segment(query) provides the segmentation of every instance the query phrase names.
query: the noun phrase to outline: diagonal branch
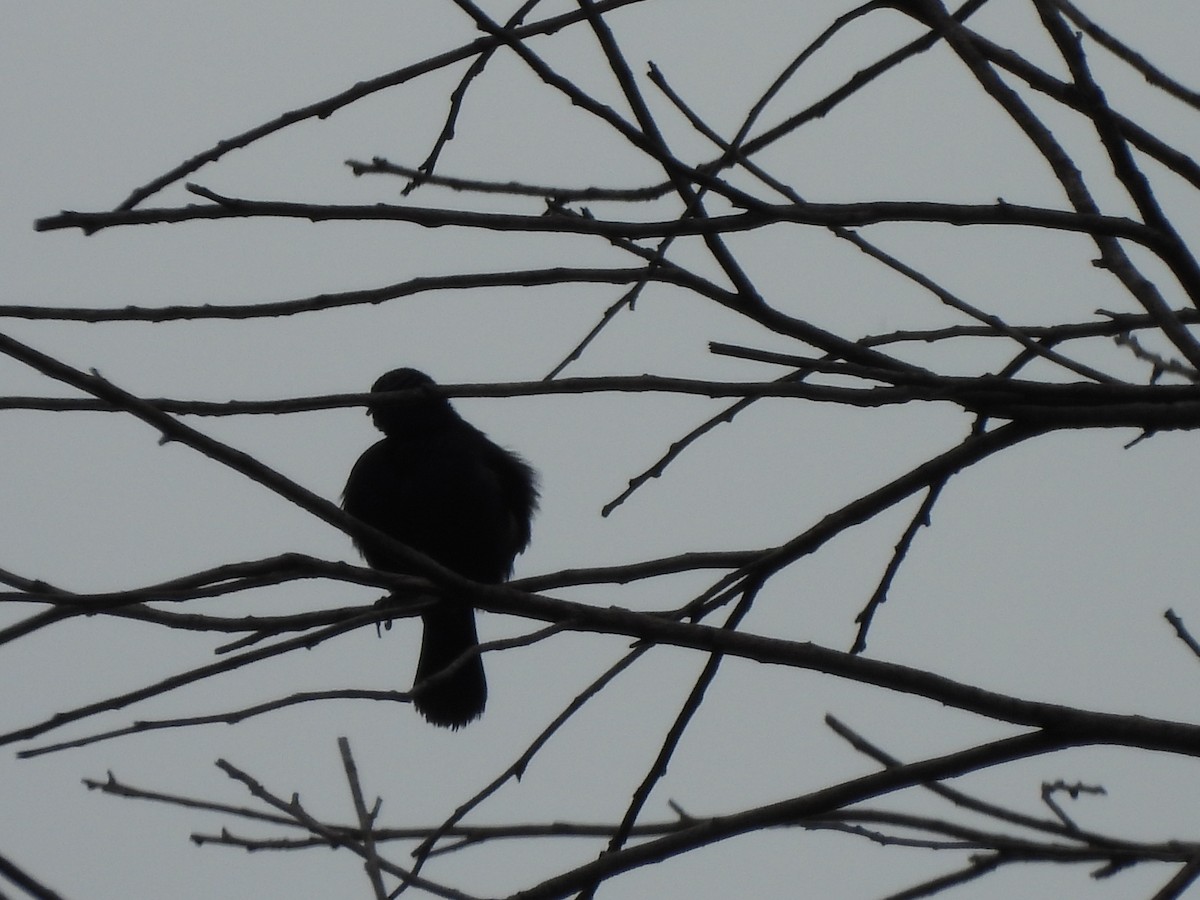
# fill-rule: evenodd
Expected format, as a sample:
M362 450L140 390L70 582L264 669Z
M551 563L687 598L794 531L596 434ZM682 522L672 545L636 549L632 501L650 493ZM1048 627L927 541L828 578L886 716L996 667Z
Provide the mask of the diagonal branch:
M196 155L136 190L118 206L118 210L130 210L168 186L184 179L202 167L294 124L314 118L324 120L340 109L382 90L400 85L426 74L495 49L500 43L495 37L483 36L470 43L384 75L357 83L348 89L318 102L286 112L270 121L220 142ZM554 32L582 20L581 12L569 12L517 28L514 33L521 38ZM608 12L643 0L602 0L601 7Z

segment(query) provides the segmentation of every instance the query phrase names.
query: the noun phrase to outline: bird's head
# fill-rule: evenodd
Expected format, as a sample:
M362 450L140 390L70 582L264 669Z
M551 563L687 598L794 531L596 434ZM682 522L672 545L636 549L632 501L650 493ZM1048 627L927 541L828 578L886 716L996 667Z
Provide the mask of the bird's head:
M449 402L436 392L436 383L427 374L412 368L399 368L382 375L372 386L371 393L409 392L407 396L368 406L368 412L379 430L388 435L409 433L422 430L441 421L454 414Z

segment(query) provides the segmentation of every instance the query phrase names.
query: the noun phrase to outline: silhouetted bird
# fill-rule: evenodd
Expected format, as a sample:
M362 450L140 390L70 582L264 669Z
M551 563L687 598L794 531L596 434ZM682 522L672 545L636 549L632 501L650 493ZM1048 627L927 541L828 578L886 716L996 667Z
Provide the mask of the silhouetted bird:
M371 406L368 411L385 438L366 450L353 467L344 492L343 507L349 513L465 577L483 583L503 583L510 575L515 556L527 547L538 496L535 471L518 456L498 446L457 414L447 399L438 395L432 378L417 370L401 367L378 378L372 392L413 390L406 398ZM424 633L416 674L417 685L449 665L478 643L473 607L461 599L443 599L422 614ZM415 708L432 724L457 729L482 715L486 700L486 683L481 659L477 654L445 679L414 697ZM406 566L376 542L354 541L371 567L404 573Z

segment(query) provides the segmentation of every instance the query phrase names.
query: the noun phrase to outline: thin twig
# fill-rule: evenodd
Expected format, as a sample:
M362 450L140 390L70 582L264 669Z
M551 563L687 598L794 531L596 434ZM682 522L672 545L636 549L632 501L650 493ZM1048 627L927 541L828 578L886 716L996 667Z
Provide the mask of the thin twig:
M319 691L298 692L288 696L227 712L207 715L155 720L139 720L126 727L103 732L67 741L21 750L16 755L21 758L30 758L58 751L86 746L115 738L157 730L188 727L211 724L235 724L254 717L299 704L323 700L362 699L406 703L412 701L409 692L354 689L330 689Z
M645 202L660 199L671 192L670 182L638 188L567 187L562 185L541 185L512 181L500 182L432 174L424 174L423 170L394 163L382 157L373 157L369 163L356 160L347 160L346 164L356 176L371 174L387 174L422 180L421 183L461 192L550 198L559 203L597 201Z
M850 653L861 653L865 651L867 644L866 638L878 608L887 601L889 591L903 561L906 557L920 528L929 526L931 513L942 490L948 481L948 477L930 484L918 510L911 520L895 547L879 583L865 607L855 616L855 621L859 626Z
M294 124L311 119L325 119L337 111L377 92L406 83L418 77L494 49L500 42L494 37L485 35L470 43L375 78L358 82L350 88L323 100L284 113L274 119L235 136L224 139L135 190L116 209L129 210L165 188L184 179L202 167L223 157L230 152L245 147ZM552 33L583 19L582 13L572 11L517 28L515 34L522 38L540 34ZM602 10L611 11L643 0L600 0Z
M380 863L373 832L375 820L380 810L381 800L377 799L372 809L367 810L358 774L358 770L351 751L349 742L344 736L338 738L338 746L347 778L362 838L365 857L364 865L377 900L386 900L387 894L382 879Z
M683 736L684 732L698 711L709 688L715 679L723 657L721 653L713 653L707 661L671 726L655 759L635 791L623 817L605 850L605 854L617 852L625 845L650 794L657 783L665 776L669 763ZM761 580L746 584L740 601L722 627L728 630L736 629L753 605L762 584ZM581 893L581 900L591 899L600 883L598 879Z
M305 810L296 794L290 801L285 801L268 790L258 781L226 760L217 760L216 765L231 778L243 784L250 793L270 806L294 818L297 823L324 839L332 848L343 847L365 859L366 853L363 843L351 837L347 832L332 828L319 821ZM416 876L391 862L377 858L380 869L400 878L409 879L426 891L449 900L480 900L474 896Z
M423 841L413 852L416 861L412 870L418 874L427 859L433 853L437 842L449 832L461 819L491 796L510 780L520 779L532 760L557 732L590 700L596 696L646 652L650 649L648 644L642 644L630 651L608 668L579 694L540 732L515 761L483 788L462 804Z
M420 165L417 172L401 192L401 196L407 196L432 176L439 158L447 143L454 138L456 125L469 87L484 70L498 48L498 44L478 54L473 60L467 71L450 95L450 107L444 124L427 158ZM505 28L509 30L517 28L541 0L528 0L506 21Z
M1192 90L1169 76L1143 56L1102 28L1069 0L1055 0L1056 5L1087 35L1139 72L1147 82L1200 111L1200 94Z
M1177 635L1197 657L1200 657L1200 641L1197 641L1186 627L1181 617L1171 609L1167 609L1165 617L1175 630Z
M992 853L973 859L962 869L930 880L902 891L887 896L884 900L914 900L935 895L970 882L987 875L999 867L1005 860L1001 854Z

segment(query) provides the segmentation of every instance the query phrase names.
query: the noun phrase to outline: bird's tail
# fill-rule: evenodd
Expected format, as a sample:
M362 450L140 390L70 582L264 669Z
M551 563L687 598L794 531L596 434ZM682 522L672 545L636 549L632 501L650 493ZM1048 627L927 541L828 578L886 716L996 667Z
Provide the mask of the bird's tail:
M434 725L457 729L480 717L486 704L487 688L481 657L477 654L464 661L449 674L421 689L421 684L451 666L478 643L474 610L463 604L444 601L422 614L424 631L414 687L420 688L414 699L414 705L424 718Z

